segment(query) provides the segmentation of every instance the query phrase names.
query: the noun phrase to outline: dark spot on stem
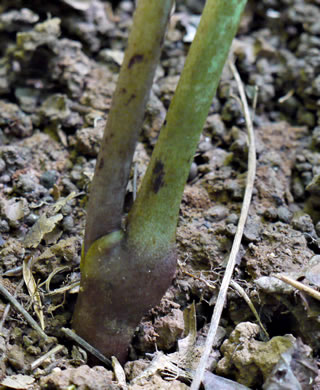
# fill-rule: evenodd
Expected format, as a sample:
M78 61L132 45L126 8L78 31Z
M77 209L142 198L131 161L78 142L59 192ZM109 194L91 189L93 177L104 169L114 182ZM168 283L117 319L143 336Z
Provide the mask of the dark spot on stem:
M128 65L128 69L132 68L131 67L137 63L139 63L143 61L144 57L142 54L137 54L133 55L129 61Z
M131 102L133 100L137 97L136 96L135 94L132 94L129 98L127 102L126 101L125 106L128 106Z
M104 141L105 144L108 145L114 137L114 133L111 132L111 133L105 136Z
M153 188L154 193L157 193L164 185L165 184L163 179L164 177L165 172L164 171L164 165L161 160L157 160L159 161L156 161L153 171L152 190Z
M104 158L101 158L98 164L98 169L103 169L104 165Z
M120 91L120 93L125 94L127 92L126 88L121 88Z

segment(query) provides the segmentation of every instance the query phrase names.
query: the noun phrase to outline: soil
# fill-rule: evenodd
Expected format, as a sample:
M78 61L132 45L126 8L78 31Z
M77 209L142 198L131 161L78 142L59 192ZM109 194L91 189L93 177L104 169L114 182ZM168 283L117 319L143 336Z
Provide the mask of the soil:
M200 140L183 197L177 233L178 267L176 278L159 305L146 315L138 328L130 348L130 361L122 368L115 362L113 368L90 364L87 352L61 330L70 327L80 276L79 268L88 190L132 20L134 3L124 0L113 13L109 3L98 0L61 0L57 2L43 2L39 0L1 0L0 12L0 282L44 329L48 339L32 328L23 315L0 296L0 388L29 389L187 389L202 352L215 302L238 222L245 186L248 144L245 122L235 82L227 65L224 71ZM259 2L249 1L231 52L243 81L251 106L258 86L258 101L253 115L256 140L257 170L253 196L233 279L235 283L229 292L203 384L205 389L320 389L319 361L320 345L320 305L316 295L320 286L320 6L319 0L263 0ZM139 184L144 173L176 86L202 10L204 1L180 0L172 15L134 160ZM313 296L273 277L279 273L310 288ZM259 322L237 285L245 291L260 316ZM129 210L133 191L133 172L127 194Z

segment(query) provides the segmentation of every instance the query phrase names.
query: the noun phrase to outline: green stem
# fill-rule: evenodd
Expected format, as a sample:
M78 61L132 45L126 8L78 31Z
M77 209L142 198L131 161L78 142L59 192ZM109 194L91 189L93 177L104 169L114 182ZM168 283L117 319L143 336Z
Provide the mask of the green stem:
M233 39L236 33L242 12L247 0L207 0L195 38L192 44L176 91L168 112L166 121L161 132L137 198L132 209L129 214L127 223L128 235L128 242L142 252L147 249L156 253L174 245L176 228L182 194L200 135L211 104Z
M103 149L98 159L89 210L86 240L86 253L81 263L81 287L73 319L73 325L78 334L100 350L106 356L116 355L121 362L126 362L128 346L138 323L148 310L158 304L173 278L176 266L176 257L174 249L175 233L182 194L199 137L221 74L232 40L235 34L246 0L208 0L194 41L191 47L178 87L167 116L167 121L162 130L137 198L127 220L127 229L123 232L120 227L122 203L136 136L134 131L134 140L127 140L128 136L132 137L131 126L141 124L142 108L128 92L128 86L135 85L143 99L147 96L145 80L136 83L144 69L154 70L155 65L143 66L152 53L159 53L151 46L140 61L139 40L149 42L149 38L160 18L168 17L171 1L139 0L138 10L159 9L145 20L135 17L134 23L145 23L143 35L137 33L136 40L128 43L136 42L122 69L130 69L129 64L133 62L132 68L126 76L121 73L118 87L102 145ZM133 109L137 111L139 118L132 117ZM124 159L126 167L121 169ZM113 134L113 144L109 143ZM106 177L109 183L105 187ZM125 94L121 88L126 88ZM116 180L111 176L116 174ZM99 189L99 195L94 194Z
M84 244L84 253L86 253L91 244L97 239L111 232L120 228L123 209L124 198L134 151L138 135L142 125L145 108L157 64L159 60L161 48L173 0L152 1L148 0L140 0L134 16L133 25L117 85L98 157L87 210L87 221Z

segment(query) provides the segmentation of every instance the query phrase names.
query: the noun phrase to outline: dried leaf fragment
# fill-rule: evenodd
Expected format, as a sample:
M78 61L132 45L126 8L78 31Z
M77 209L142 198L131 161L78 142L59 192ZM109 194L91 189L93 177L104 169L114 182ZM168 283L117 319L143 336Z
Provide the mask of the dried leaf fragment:
M35 248L38 246L45 235L53 230L58 222L63 218L63 214L58 214L51 217L47 217L46 215L42 214L25 237L25 248Z
M36 314L39 320L41 328L44 330L45 327L43 310L42 309L42 303L38 288L35 281L34 276L33 278L31 267L32 263L32 259L25 258L23 262L23 277L28 290L30 296L33 302L33 306Z
M0 385L13 389L28 389L31 384L36 380L32 377L27 375L18 374L16 375L8 376L1 381Z

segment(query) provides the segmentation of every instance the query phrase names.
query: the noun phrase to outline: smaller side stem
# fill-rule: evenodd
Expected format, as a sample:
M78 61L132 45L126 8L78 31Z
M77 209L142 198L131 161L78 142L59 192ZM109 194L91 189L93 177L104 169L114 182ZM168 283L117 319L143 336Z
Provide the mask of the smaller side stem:
M134 16L133 24L123 64L120 73L110 112L108 118L97 161L87 209L87 220L84 244L84 255L95 240L107 234L120 228L123 209L124 198L134 151L138 135L141 128L146 104L151 87L156 67L158 63L162 44L173 0L152 1L148 0L140 0Z
M136 200L129 214L127 227L129 242L135 247L139 247L141 251L147 250L157 252L166 250L174 245L177 222L182 195L196 147L215 92L233 39L238 27L239 20L247 0L207 0L195 38L190 48L178 86L168 112L166 121L162 129Z

